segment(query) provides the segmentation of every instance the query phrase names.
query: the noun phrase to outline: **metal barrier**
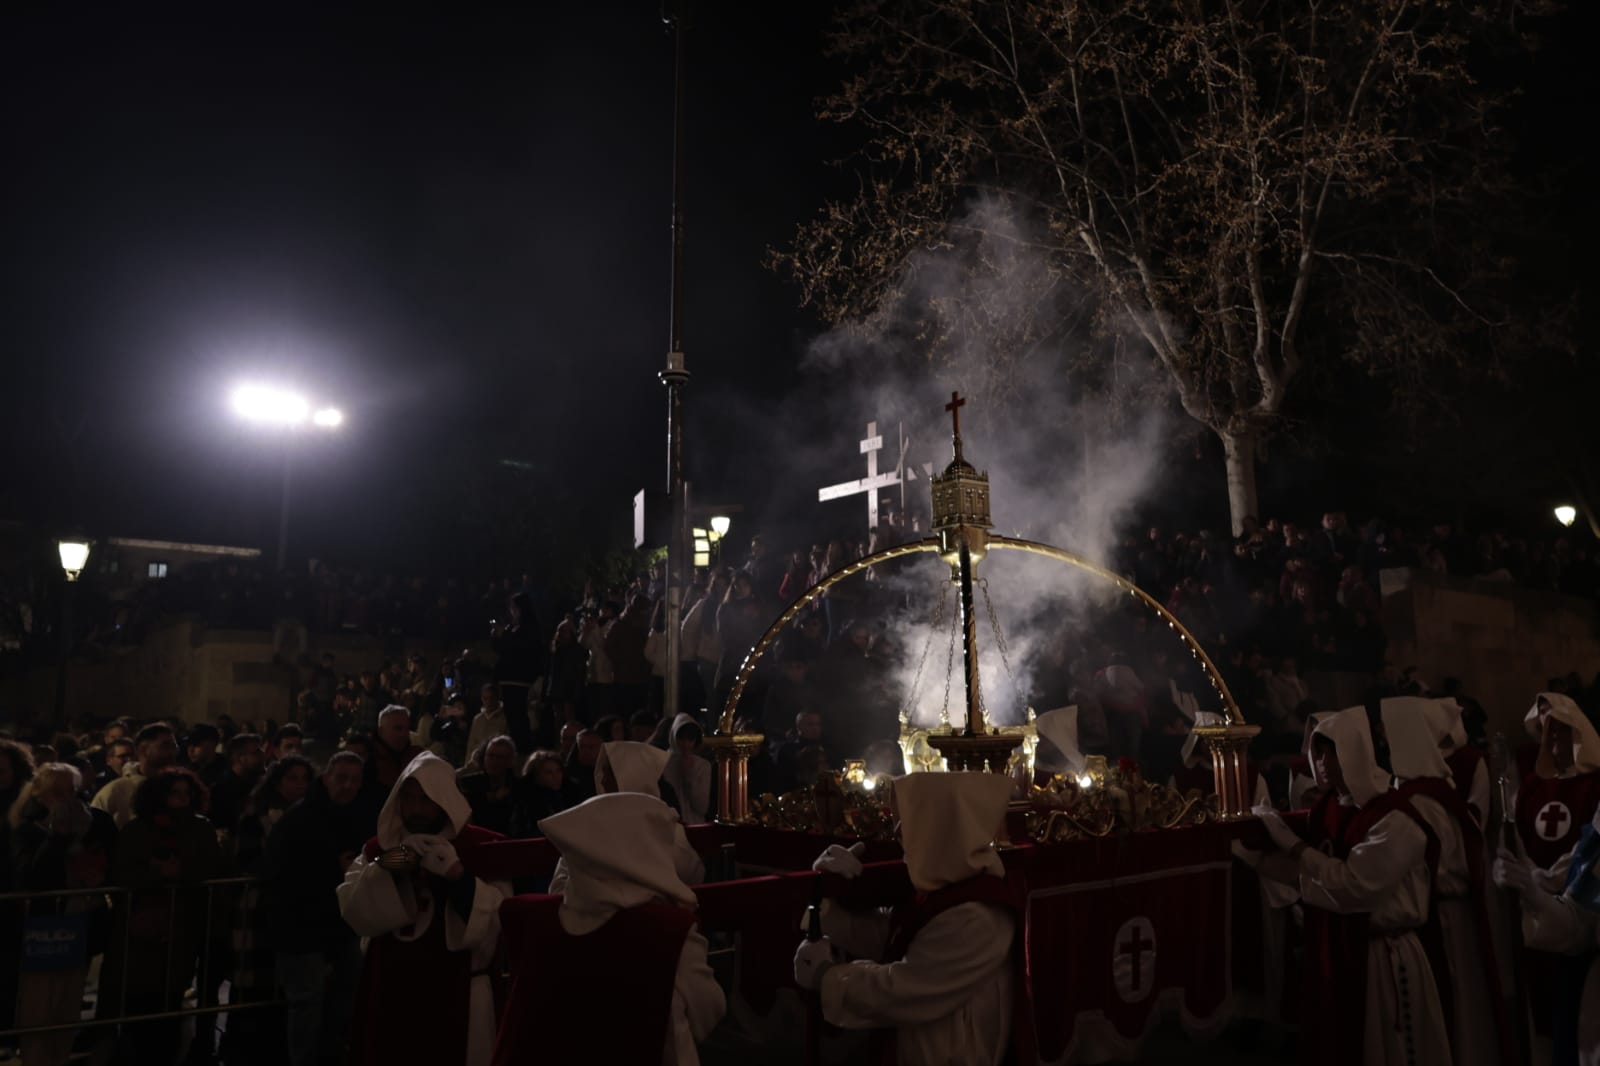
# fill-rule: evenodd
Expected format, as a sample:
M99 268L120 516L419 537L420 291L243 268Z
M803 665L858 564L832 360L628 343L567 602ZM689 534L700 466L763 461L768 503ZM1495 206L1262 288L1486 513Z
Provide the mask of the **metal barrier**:
M115 1013L108 1016L104 999L98 999L93 1019L0 1029L0 1040L63 1031L154 1022L281 1007L287 1002L275 997L227 1003L205 1003L223 978L212 974L215 935L232 936L232 924L218 928L217 890L236 890L239 900L260 882L254 877L233 877L190 882L176 882L156 888L133 888L124 886L0 893L0 923L17 930L17 985L14 1005L20 1022L24 986L29 974L49 971L28 969L21 935L40 901L100 900L102 905L68 913L88 916L103 908L113 925L107 941L121 940L120 955L109 941L102 955L100 990L104 990L108 965L114 960L123 967L117 981L119 999ZM128 988L138 977L130 972L133 903L165 893L168 922L165 933L166 955L161 987L164 1001L173 987L174 952L179 939L177 928L179 919L191 916L186 907L180 907L180 896L205 891L204 922L198 944L196 970L184 978L194 978L195 1005L127 1015ZM87 969L93 956L85 951L81 965Z

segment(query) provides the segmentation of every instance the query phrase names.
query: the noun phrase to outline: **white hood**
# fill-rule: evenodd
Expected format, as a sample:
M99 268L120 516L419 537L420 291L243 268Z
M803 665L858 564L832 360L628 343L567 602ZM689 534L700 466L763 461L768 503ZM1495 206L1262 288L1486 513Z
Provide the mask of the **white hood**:
M1175 681L1169 680L1169 695L1174 706L1192 723L1196 723L1200 712L1197 698L1191 693L1180 689Z
M1436 701L1450 718L1450 727L1447 734L1451 741L1451 749L1460 749L1468 746L1469 741L1464 722L1464 709L1458 701L1452 698L1441 698Z
M1050 756L1041 768L1070 777L1076 777L1084 771L1085 758L1078 746L1078 709L1076 705L1051 710L1037 716L1035 720L1037 736L1050 742L1060 753L1060 760ZM1036 751L1036 766L1039 765Z
M1525 732L1536 742L1542 740L1542 730L1543 714L1539 707L1537 697L1534 704L1529 710L1524 717ZM1540 696L1548 698L1551 694L1540 693Z
M1440 700L1408 696L1382 699L1380 709L1394 777L1402 781L1420 778L1439 778L1452 781L1452 775L1439 744L1440 740L1449 736L1452 725L1459 722L1459 714L1453 714L1443 706Z
M399 846L408 834L399 814L399 793L408 780L416 779L427 796L444 810L451 826L439 835L450 839L459 834L470 822L471 808L456 784L456 771L449 762L433 754L424 752L416 757L403 771L386 800L378 818L377 837L381 847L387 849Z
M689 714L680 712L674 719L669 731L669 744L675 752L679 732L687 726L699 726L698 722Z
M610 767L616 779L618 792L638 793L659 798L659 781L670 759L670 754L666 751L648 744L635 742L608 742L603 746L595 767L596 789L600 792L606 791L602 778L604 768Z
M1565 695L1557 693L1539 693L1531 714L1537 714L1539 700L1548 701L1551 710L1540 719L1540 749L1534 769L1539 776L1548 778L1558 776L1553 760L1544 747L1543 733L1552 717L1572 729L1574 752L1574 773L1583 773L1600 770L1600 736L1575 702Z
M1210 760L1208 754L1200 745L1201 738L1191 730L1181 749L1182 764L1186 767L1192 768ZM1194 728L1211 727L1221 727L1227 725L1226 721L1220 714L1204 711L1197 711L1193 724Z
M1356 707L1324 716L1314 729L1313 734L1327 737L1335 743L1340 767L1353 802L1358 806L1364 806L1389 790L1390 776L1377 764L1366 710L1362 707Z
M676 812L657 798L631 792L598 795L577 806L539 821L538 829L560 852L569 875L560 912L563 928L577 936L601 927L617 911L658 900L693 908L698 900L676 871L675 843L684 834Z
M1003 877L1004 868L993 842L998 832L1003 832L1003 822L1013 783L1005 775L968 772L918 772L895 779L893 798L899 814L904 860L913 886L920 891L932 891L985 873Z
M1328 783L1320 778L1315 762L1312 758L1311 745L1311 740L1319 724L1336 712L1312 712L1307 717L1303 729L1302 756L1307 760L1310 770L1310 775L1316 786L1326 788Z

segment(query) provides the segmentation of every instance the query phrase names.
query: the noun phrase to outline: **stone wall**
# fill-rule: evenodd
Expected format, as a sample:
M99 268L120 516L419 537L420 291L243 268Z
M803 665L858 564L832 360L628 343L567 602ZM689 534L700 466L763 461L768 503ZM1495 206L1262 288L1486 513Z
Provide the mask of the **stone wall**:
M413 652L422 652L432 669L438 666L443 648L425 641L406 641L400 649L387 649L377 637L353 634L312 635L297 624L284 624L271 631L212 629L195 620L178 619L149 633L139 646L115 650L97 659L75 659L68 667L66 710L69 722L86 713L102 719L126 714L139 719L176 716L187 722L212 721L226 713L238 721L291 720L295 697L323 653L331 651L340 674L380 668L386 659L401 659ZM0 716L48 722L55 705L56 668L42 667L0 683ZM493 661L483 648L479 658Z
M1383 622L1390 639L1388 659L1398 667L1414 666L1422 679L1435 686L1450 675L1462 679L1466 692L1480 701L1488 713L1492 728L1515 736L1521 729L1521 718L1550 678L1576 671L1588 682L1600 671L1600 631L1594 602L1495 581L1446 577L1421 571L1389 570L1382 572Z

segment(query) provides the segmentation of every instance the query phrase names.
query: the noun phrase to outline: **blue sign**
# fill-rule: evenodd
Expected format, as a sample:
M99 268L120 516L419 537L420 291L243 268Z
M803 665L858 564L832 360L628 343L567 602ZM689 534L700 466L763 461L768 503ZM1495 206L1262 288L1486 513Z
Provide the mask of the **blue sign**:
M58 916L30 916L24 920L22 932L22 972L44 972L67 971L84 967L86 958L87 928L86 915L80 913Z

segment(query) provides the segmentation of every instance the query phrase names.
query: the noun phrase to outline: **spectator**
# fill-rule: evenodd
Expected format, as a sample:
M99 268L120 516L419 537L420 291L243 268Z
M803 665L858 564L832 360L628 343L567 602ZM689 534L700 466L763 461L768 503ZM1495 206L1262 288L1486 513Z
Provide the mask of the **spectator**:
M94 888L104 885L118 831L109 813L86 806L79 797L82 779L79 769L61 762L41 764L22 792L7 808L13 881L6 890L40 892ZM104 895L76 895L33 900L28 916L35 919L76 917L84 925L68 928L73 936L64 966L22 975L18 1024L23 1027L69 1023L80 1019L88 960L105 949L109 918ZM25 1063L67 1063L76 1031L67 1029L21 1037L21 1047ZM21 950L8 951L7 958L20 959ZM57 951L65 949L57 929ZM15 995L6 1002L6 1009L18 1001ZM6 970L15 975L17 965L7 965Z
M335 891L370 832L359 814L357 800L363 779L361 758L348 751L333 754L319 779L310 786L303 801L287 809L268 838L261 868L263 881L262 922L275 951L274 970L284 998L288 1001L286 1024L289 1064L299 1066L344 1060L343 1050L360 963L359 941L340 916Z
M1276 669L1263 677L1267 720L1273 731L1298 738L1304 733L1303 709L1310 700L1309 689L1299 675L1297 660L1290 655L1279 660Z
M177 760L177 748L174 731L165 723L153 723L140 729L135 740L135 748L138 758L124 766L123 776L106 784L94 797L91 805L111 815L119 828L124 828L134 816L134 799L138 789L146 779L175 764Z
M517 592L508 598L505 604L511 620L492 631L496 654L495 677L500 686L499 694L505 701L509 732L520 745L531 746L533 734L530 718L532 688L545 671L544 646L535 621L531 598L525 593Z
M551 642L549 668L545 691L547 700L558 722L562 725L575 721L585 681L588 653L579 642L577 624L569 615L557 625Z
M428 723L427 743L419 745L454 765L463 763L469 751L468 738L470 731L467 708L467 700L463 694L455 694L444 702L438 715Z
M585 728L577 734L572 750L566 761L566 775L568 786L581 801L595 795L594 771L604 742L599 735Z
M611 711L625 716L646 706L651 670L645 651L650 629L650 603L644 596L636 595L631 597L623 611L607 629L604 636L604 651L611 664L613 685Z
M186 764L208 789L214 789L223 777L228 763L217 754L222 737L219 730L211 723L200 723L192 729L185 741Z
M492 738L510 732L507 713L501 702L500 688L497 684L490 682L482 686L480 708L477 714L472 718L466 741L466 752L475 753ZM453 764L459 766L463 759L454 759Z
M622 716L610 715L597 720L592 728L595 733L606 743L627 740L627 724ZM643 713L648 714L648 712L635 712L629 719Z
M634 742L649 743L654 734L660 720L658 716L647 710L635 712L629 719L627 739Z
M486 741L475 750L467 766L457 773L458 788L471 806L471 824L509 835L515 807L517 751L514 740L508 735L501 734Z
M781 653L780 676L768 689L762 713L762 730L772 741L781 738L794 722L797 714L817 706L817 693L809 678L809 664L798 650L785 644Z
M245 809L250 797L261 781L264 770L264 760L261 737L254 733L238 733L227 741L228 768L210 797L210 821L217 831L226 834L232 833Z
M134 742L123 737L114 741L103 750L100 768L89 788L91 795L122 775L127 764L134 758L135 748Z
M701 729L689 714L680 713L673 722L670 734L670 757L662 778L677 796L679 813L686 825L702 824L708 821L711 813L711 788L712 770L710 762L695 753L704 735Z
M539 835L536 823L544 818L582 802L575 790L568 785L562 758L557 752L544 750L532 753L524 765L522 774L517 783L510 835L514 837L530 837Z
M304 756L304 734L300 727L293 723L288 723L277 729L273 751L273 758L281 758L287 756Z
M125 1003L128 1015L179 1010L201 952L207 910L204 893L197 883L219 875L222 868L216 833L199 811L205 804L205 788L189 770L169 765L138 783L130 819L118 837L112 863L111 882L132 890L127 911L120 912L102 972L101 1003ZM134 1024L127 1036L137 1066L169 1066L176 1057L182 1024L177 1019Z
M735 573L717 613L717 636L721 654L713 690L716 708L724 705L741 665L765 627L764 607L758 598L749 570Z
M371 755L364 768L370 790L386 796L399 779L405 768L422 750L411 742L409 712L402 706L391 704L379 713L378 730L371 748Z

